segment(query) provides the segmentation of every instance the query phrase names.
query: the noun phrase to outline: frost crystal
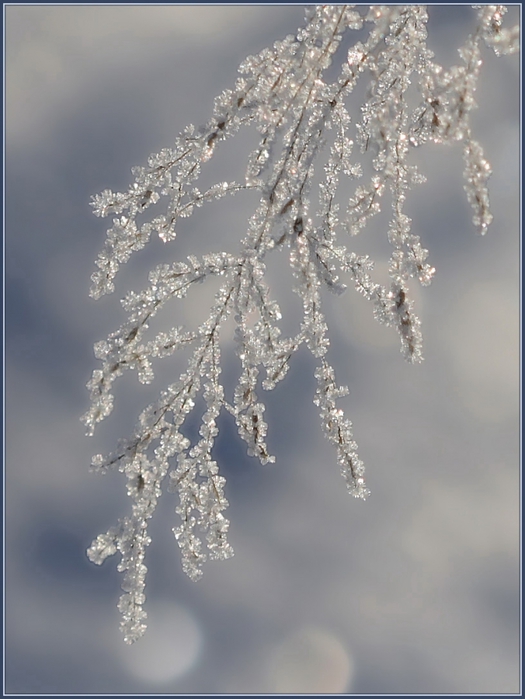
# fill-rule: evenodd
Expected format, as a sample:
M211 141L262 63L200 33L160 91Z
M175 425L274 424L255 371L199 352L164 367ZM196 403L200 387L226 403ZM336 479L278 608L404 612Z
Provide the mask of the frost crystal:
M119 603L125 642L132 643L145 632L145 551L149 544L148 525L164 487L178 495L180 523L172 529L181 551L183 569L192 580L199 580L206 559L228 559L234 553L227 539L225 480L212 456L220 411L230 412L249 453L263 464L275 461L267 444L268 428L260 389L271 390L286 376L292 355L304 344L315 358L317 387L314 398L326 438L334 445L342 474L351 495L364 500L368 492L351 425L336 401L348 391L337 386L334 370L327 358L330 343L321 292L325 288L337 295L344 293L348 282L371 303L376 320L398 331L403 355L410 363L422 361L422 332L411 295L411 283L430 284L435 272L404 208L411 189L426 180L411 161L412 150L425 144L462 144L465 166L465 188L476 228L484 235L492 220L487 187L491 169L478 142L471 137L471 117L484 44L500 55L518 51L519 27L503 28L504 6L476 6L477 26L459 50L460 63L447 69L435 63L427 44L427 9L423 6L331 6L307 7L304 28L243 62L235 87L216 98L211 118L200 130L189 125L171 147L149 157L146 167L133 168L134 182L125 194L106 190L92 200L95 215L114 217L92 278L93 298L112 292L118 268L157 234L163 242L175 241L180 221L208 202L249 190L259 191L259 200L237 252L210 254L159 266L150 273L148 287L121 300L128 319L104 341L95 344L95 355L101 364L88 383L92 405L83 418L88 434L113 410L113 382L127 370L135 370L141 383L153 381L153 361L189 347L190 355L186 370L141 413L134 433L111 454L94 456L92 467L102 473L115 468L125 474L132 512L106 533L98 536L88 550L89 559L97 564L119 551L124 593ZM167 302L185 297L195 285L215 276L221 285L207 319L194 329L177 326L146 340L150 322ZM242 182L220 182L204 190L197 187L201 171L222 144L245 126L254 125L259 141L249 158ZM350 251L340 239L361 233L380 208L386 192L392 202L387 237L392 249L387 287L373 281L373 260ZM304 310L296 336L282 336L280 309L266 281L266 266L272 253L287 254L296 292ZM228 317L233 316L240 375L232 396L226 396L222 381L220 335ZM373 175L344 198L341 192L364 174L361 163L354 161L348 98L364 75L369 79L366 101L353 116L358 150L371 160ZM354 43L329 82L325 74L345 34L366 28L368 37ZM181 430L201 395L204 404L199 436L192 444ZM314 179L318 170L325 172L320 182Z

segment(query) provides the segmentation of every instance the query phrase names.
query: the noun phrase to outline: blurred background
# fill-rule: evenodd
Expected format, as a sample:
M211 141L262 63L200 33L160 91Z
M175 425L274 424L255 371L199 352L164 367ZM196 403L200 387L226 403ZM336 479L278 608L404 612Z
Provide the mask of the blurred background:
M129 289L142 290L151 267L205 251L235 250L257 199L244 196L211 205L182 223L177 240L166 246L155 240L122 269L115 294L95 302L87 296L95 258L103 243L108 222L91 215L90 196L106 188L125 191L131 180L130 168L171 143L186 124L207 122L216 95L234 84L238 63L296 30L304 18L299 6L6 6L6 496L5 691L15 694L424 693L517 693L520 688L519 312L520 308L519 221L519 59L485 52L474 127L494 170L490 183L494 221L485 239L476 235L463 189L461 149L429 147L413 154L429 181L410 192L407 210L437 272L431 287L414 291L425 339L425 363L411 367L402 360L396 333L375 323L368 303L351 289L341 298L326 298L332 344L329 355L339 383L350 386L350 395L341 402L353 424L372 495L365 503L349 497L312 402L314 363L306 351L297 354L286 379L267 398L268 442L277 462L264 467L248 456L229 417L223 417L215 456L225 477L234 559L206 564L202 581L193 584L183 573L171 527L178 525L173 494L163 496L151 527L153 541L146 554L148 631L132 648L124 644L119 629L120 577L115 556L99 568L88 561L85 548L127 512L124 477L117 473L101 477L88 471L92 453L111 451L162 385L177 378L183 364L159 362L156 383L144 388L131 373L116 384L116 410L91 439L78 419L88 408L87 382L96 363L91 346L125 321L119 300ZM474 11L460 7L430 7L429 45L446 67L458 62L457 50L473 27ZM209 165L210 179L241 177L253 134L238 134ZM385 233L386 219L380 217L349 245L377 260L378 274L384 274L389 253ZM213 288L202 287L158 322L194 325L204 319ZM284 315L283 330L291 335L299 317L299 304L277 263L269 278ZM238 371L231 341L225 337L224 378L230 391ZM519 7L512 7L507 23L518 22Z

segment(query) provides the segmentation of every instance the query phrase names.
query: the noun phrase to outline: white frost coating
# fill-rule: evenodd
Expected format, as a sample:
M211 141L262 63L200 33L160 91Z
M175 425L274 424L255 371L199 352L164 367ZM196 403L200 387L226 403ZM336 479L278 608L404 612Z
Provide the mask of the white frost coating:
M399 332L403 356L412 363L422 361L422 332L411 295L411 284L430 285L435 271L405 209L408 194L426 179L411 161L413 150L426 144L461 144L465 162L465 187L477 229L484 235L492 219L487 189L490 167L470 130L474 96L481 68L481 44L488 45L499 55L518 50L518 28L503 29L504 6L481 6L476 13L478 24L459 51L460 63L447 69L435 63L427 44L427 8L409 5L362 8L351 6L308 6L304 28L243 62L235 86L216 97L211 119L202 127L187 126L172 146L150 156L146 166L133 168L134 182L126 193L105 190L91 202L96 215L114 217L92 278L92 297L112 292L118 269L155 234L165 243L175 240L180 222L209 201L255 189L261 196L236 253L216 253L160 265L150 273L148 289L130 293L121 301L128 320L94 349L101 364L90 380L91 407L83 418L89 435L113 409L112 383L128 369L136 370L142 384L153 380L153 361L189 347L190 356L186 370L141 413L134 433L107 456L95 455L92 468L103 473L115 468L125 474L132 512L92 543L87 556L97 564L119 551L124 593L119 603L125 642L132 643L145 632L145 551L149 544L148 525L164 487L178 495L180 523L172 529L181 551L183 570L194 580L199 580L206 559L228 559L234 553L227 539L225 480L212 456L220 411L232 413L249 453L265 464L275 460L267 445L268 427L259 389L272 390L287 374L292 355L304 344L317 360L315 397L324 433L336 449L338 463L350 494L364 500L369 494L350 421L335 402L348 391L337 387L334 370L327 358L330 344L323 306L323 288L340 296L350 283L370 302L377 320ZM166 303L179 299L210 277L219 277L221 285L208 316L195 330L178 326L145 340L151 321ZM223 143L248 124L255 127L259 141L248 160L244 182L220 182L205 189L197 188L202 169ZM390 193L391 211L387 234L392 250L387 287L373 281L374 261L347 250L348 234L358 235L381 210L384 193ZM297 336L282 336L281 311L266 281L266 267L273 252L287 253L296 294L304 308ZM240 376L232 397L226 397L221 378L220 334L227 319L233 316ZM345 34L365 28L369 35L349 48L329 82L325 74ZM199 436L192 444L181 431L200 395L205 403ZM362 164L353 160L354 145L349 128L355 128L357 148L372 162L373 174L365 184L353 185L363 174ZM366 75L369 81L366 101L350 115L348 103L356 84ZM325 174L314 187L317 170ZM341 191L354 187L341 202Z

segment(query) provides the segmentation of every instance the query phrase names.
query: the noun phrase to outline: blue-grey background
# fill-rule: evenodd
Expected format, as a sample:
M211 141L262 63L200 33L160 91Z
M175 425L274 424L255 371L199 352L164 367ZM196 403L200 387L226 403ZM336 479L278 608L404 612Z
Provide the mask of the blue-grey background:
M100 476L89 473L91 454L111 450L162 384L177 377L182 364L158 365L159 381L143 388L130 373L117 386L115 412L91 439L85 437L79 418L89 405L85 384L96 364L91 347L125 320L118 300L129 289L141 290L152 265L223 247L234 251L256 200L241 196L203 209L181 226L177 240L166 247L155 241L122 270L114 295L95 302L88 297L89 278L108 226L91 215L89 196L108 188L118 191L128 187L131 168L170 143L187 123L203 124L211 113L213 96L233 84L240 61L298 28L304 15L300 7L8 6L6 10L6 630L5 687L8 693L404 693L513 693L519 688L519 59L486 52L474 125L495 173L489 181L495 221L485 239L476 235L462 186L460 149L430 147L415 154L429 181L411 192L407 208L438 272L432 287L414 290L425 338L425 363L414 367L403 363L396 334L374 322L368 303L352 291L326 303L337 379L352 390L342 404L351 418L373 495L364 503L348 496L330 445L323 438L313 402L313 362L305 351L296 356L287 379L268 398L269 443L278 463L264 467L248 457L228 417L223 420L215 456L226 479L234 559L208 565L199 584L184 577L171 529L177 522L174 496L165 494L152 525L153 542L147 553L148 634L131 648L122 642L116 603L121 590L114 557L98 569L84 555L92 539L128 511L122 475ZM431 7L430 46L447 67L459 60L456 50L472 26L473 11L460 7ZM250 136L240 134L210 165L210 178L241 177ZM385 219L380 219L349 245L376 258L379 275L386 267ZM204 321L209 291L201 286L188 301L170 309L172 324ZM282 281L283 261L271 272L272 288L293 333L299 303ZM237 370L231 341L225 336L224 377L230 390Z

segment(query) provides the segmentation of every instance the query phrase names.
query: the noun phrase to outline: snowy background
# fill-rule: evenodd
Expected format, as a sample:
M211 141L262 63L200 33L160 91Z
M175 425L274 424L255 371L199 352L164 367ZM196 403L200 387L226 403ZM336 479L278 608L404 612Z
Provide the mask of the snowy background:
M8 693L358 693L514 693L519 688L519 59L487 52L474 127L495 172L490 181L494 221L485 239L476 236L462 186L460 150L429 148L420 158L428 183L412 191L407 208L438 272L432 287L415 291L425 339L425 363L414 366L403 363L396 334L374 322L369 305L350 288L345 297L326 301L336 376L352 392L342 403L353 423L372 494L366 503L348 496L330 445L323 439L313 401L313 362L305 351L296 356L286 380L268 398L269 443L278 463L264 467L249 456L227 417L215 455L226 478L234 559L205 565L203 580L194 584L183 574L171 527L177 524L172 494L161 498L147 555L149 630L132 648L125 645L118 629L120 581L114 556L98 569L84 554L92 539L128 511L123 475L95 476L88 471L92 453L112 450L162 383L143 388L130 373L116 389L116 410L91 440L78 420L88 407L86 384L96 363L91 347L125 320L118 300L129 289L142 289L152 265L226 247L233 251L255 202L242 196L208 207L181 226L178 239L166 247L155 241L121 272L116 294L95 302L87 296L96 255L103 243L107 223L91 215L90 196L105 189L127 189L131 167L168 145L186 124L207 121L214 96L234 83L239 62L297 29L304 15L300 7L10 6L6 7L6 629L5 688ZM471 28L472 11L461 7L431 7L430 46L447 66L458 61L456 50ZM384 227L379 220L355 240L356 250L385 261ZM207 289L200 286L173 323L204 319ZM248 138L225 144L220 169L239 167ZM283 303L284 316L296 313L298 300L287 294ZM225 361L225 377L235 377L236 365ZM275 297L280 296L281 275L274 274ZM160 363L161 381L175 378Z

